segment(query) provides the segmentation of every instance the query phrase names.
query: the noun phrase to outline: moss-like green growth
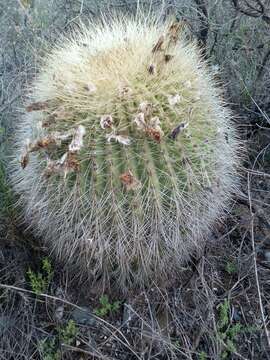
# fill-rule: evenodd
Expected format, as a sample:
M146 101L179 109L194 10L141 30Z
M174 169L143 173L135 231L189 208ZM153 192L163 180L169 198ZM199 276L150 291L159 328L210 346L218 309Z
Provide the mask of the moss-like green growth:
M98 308L94 309L94 313L98 316L103 317L118 311L120 307L120 301L115 301L111 303L109 300L108 296L105 294L106 295L102 295L99 300L100 304L100 305Z
M42 273L40 272L34 272L33 270L29 268L27 272L32 291L36 293L38 295L47 292L50 284L53 277L53 271L52 266L48 258L44 258L42 261Z
M192 253L201 251L208 230L226 205L235 184L234 168L237 162L236 149L238 145L229 112L221 100L220 93L195 44L188 44L185 39L181 23L164 24L126 19L95 24L74 34L72 38L64 41L48 55L32 88L32 96L18 130L18 153L21 157L21 169L16 161L13 178L15 187L22 195L26 219L62 259L75 263L93 277L103 274L105 279L114 278L123 286L143 285L151 279L162 282L180 268Z

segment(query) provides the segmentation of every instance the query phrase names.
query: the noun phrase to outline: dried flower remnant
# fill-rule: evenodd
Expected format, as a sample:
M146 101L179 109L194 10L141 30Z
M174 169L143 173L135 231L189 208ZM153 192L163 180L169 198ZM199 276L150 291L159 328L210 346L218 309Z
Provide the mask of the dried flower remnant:
M69 130L64 133L61 133L57 131L53 132L48 136L57 140L55 141L58 141L59 146L61 145L61 141L64 141L68 139L72 136L74 136L75 132L74 128Z
M75 154L82 149L83 145L83 138L86 132L84 126L80 125L76 130L72 130L66 134L61 135L57 136L65 139L69 137L73 133L73 138L71 142L68 147L68 151L60 159L56 160L47 159L47 166L45 172L46 176L50 176L53 174L63 174L66 179L67 174L71 172L78 172L80 168L79 162Z
M153 128L147 128L146 130L146 134L151 138L157 142L160 143L162 136L161 132Z
M162 137L164 134L160 126L161 123L159 117L156 116L151 118L149 123L149 127L157 131L161 134Z
M131 87L130 87L126 85L122 85L124 86L119 86L119 96L122 98L127 98L131 96L132 95L132 91Z
M32 152L38 151L38 150L46 148L50 146L51 145L59 145L61 144L61 140L60 137L57 136L57 134L53 134L40 138L33 142L30 142L28 139L25 148L29 153Z
M119 134L117 134L113 132L114 133L107 134L106 137L108 142L111 142L111 140L115 140L115 141L127 146L131 144L131 139L129 137Z
M185 84L185 88L186 86L189 90L190 89L192 88L192 84L190 80L186 80L188 81L185 81L184 86Z
M152 50L152 53L157 53L155 52L161 51L164 43L165 38L163 34L158 40L156 44L154 46Z
M149 74L154 75L156 72L156 66L154 64L150 64L148 68L148 70Z
M67 169L69 169L69 171L74 171L78 172L80 168L80 165L75 153L68 152L66 162Z
M40 122L40 127L43 128L47 128L54 124L56 121L56 116L53 114L51 114L48 116Z
M174 128L169 136L171 139L175 140L180 133L188 127L189 123L187 121L186 123L182 123L178 125L178 126Z
M22 169L25 169L29 162L29 149L30 141L31 140L27 139L23 152L20 159L20 162Z
M67 174L71 172L78 172L80 168L79 163L74 153L66 152L60 159L56 160L47 159L47 166L45 170L45 175L49 177L50 176L54 174L56 174L63 175L65 179L67 175Z
M133 190L137 190L141 187L141 183L133 174L130 170L129 170L121 175L120 174L120 179L123 184L125 187L127 191Z
M111 128L113 124L113 119L111 115L103 115L100 120L100 125L102 129L104 129Z
M29 162L29 154L28 152L24 152L21 157L20 162L22 169L25 169Z
M153 105L150 103L145 101L145 102L140 103L139 106L139 111L143 113L146 116L150 116L152 112L153 108Z
M26 106L26 110L27 112L38 111L45 110L49 108L51 101L52 100L45 100L47 101L42 101L31 103L30 105Z
M161 35L157 42L152 49L152 53L155 54L159 52L164 52L165 49L168 49L172 42L175 45L178 39L179 34L181 27L182 29L182 24L179 22L175 22L170 25L170 26L167 33L165 35ZM174 56L168 54L164 56L165 62L168 62Z
M135 117L133 121L134 121L134 122L137 126L138 130L145 130L147 126L146 122L145 121L145 117L143 112L139 112L141 113L138 113Z
M67 153L65 153L60 159L56 160L51 160L48 156L47 159L47 166L45 170L45 175L47 176L51 176L52 174L61 173L63 168L63 166L67 158Z
M144 131L146 134L157 142L160 142L164 134L160 126L160 119L156 116L157 117L152 117L147 123L145 120L145 116L143 112L141 112L136 115L134 119L134 123L136 124L139 131Z
M168 97L168 101L170 105L170 106L174 106L180 102L181 98L182 97L178 94L174 95L169 95Z
M165 62L168 63L169 61L173 59L174 55L169 54L165 54L164 57Z
M74 136L71 143L70 142L69 148L69 152L74 153L79 151L83 146L83 138L86 132L85 127L81 125L75 130Z
M71 137L74 133L74 132L75 131L71 130L63 134L62 134L58 132L54 132L42 138L37 139L36 141L32 142L28 139L26 141L23 152L21 158L21 166L23 169L28 165L29 161L29 153L41 150L42 149L46 149L51 145L59 147L62 143L62 141L66 140Z
M160 126L160 120L157 116L150 119L149 125L146 130L147 135L157 142L160 143L161 140L164 135L164 133Z
M92 83L86 83L88 84L84 85L84 89L89 93L91 94L95 93L97 89L95 85Z
M153 47L151 52L152 54L152 59L153 63L148 67L148 72L152 75L156 73L156 66L159 72L175 55L171 53L175 48L179 35L182 24L179 22L175 22L170 25L169 29L166 30L164 34L159 37L156 43ZM152 64L155 63L156 65Z
M152 53L154 56L158 56L158 54L162 54L163 55L161 60L161 62L165 61L166 64L168 62L175 56L164 52L168 51L171 45L175 45L178 39L178 37L180 30L182 26L179 22L175 22L170 25L170 26L168 30L165 35L161 35L158 40L157 42L152 49Z
M68 94L73 95L78 89L77 85L73 83L69 83L65 85L64 88Z
M71 111L67 111L65 108L65 107L62 106L58 108L42 120L42 128L47 128L56 123L56 121L63 120L71 117Z
M171 42L175 43L177 42L180 31L183 26L183 23L179 22L175 22L171 24L169 28L168 34Z

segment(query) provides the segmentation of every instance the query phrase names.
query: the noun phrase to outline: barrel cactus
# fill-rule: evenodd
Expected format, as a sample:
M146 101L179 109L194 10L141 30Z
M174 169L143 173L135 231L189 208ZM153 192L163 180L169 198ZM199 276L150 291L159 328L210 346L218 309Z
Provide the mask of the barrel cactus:
M214 223L226 208L236 183L235 169L238 162L238 143L230 113L223 101L215 80L195 43L187 42L183 34L182 24L178 22L169 23L147 22L142 20L120 19L86 27L54 47L43 61L39 72L30 89L27 106L16 131L16 154L11 177L23 208L24 219L56 256L73 269L87 275L91 279L103 279L106 284L115 282L124 289L145 285L151 281L162 284L179 273L193 255L202 252L206 238Z

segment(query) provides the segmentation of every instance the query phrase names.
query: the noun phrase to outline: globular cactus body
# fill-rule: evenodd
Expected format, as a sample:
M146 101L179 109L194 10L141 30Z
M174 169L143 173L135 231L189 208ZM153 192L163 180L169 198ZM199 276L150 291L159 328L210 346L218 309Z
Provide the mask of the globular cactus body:
M214 81L195 44L189 44L184 40L180 23L166 24L151 23L135 20L118 20L84 29L51 51L44 63L32 87L32 101L18 127L17 134L18 152L21 156L21 166L14 162L12 177L15 188L21 195L26 220L60 259L80 269L94 279L100 276L117 281L123 288L146 284L150 279L161 283L178 271L193 254L202 250L205 237L216 219L226 207L235 186L235 167L237 163L237 142L231 119L231 115L223 103Z

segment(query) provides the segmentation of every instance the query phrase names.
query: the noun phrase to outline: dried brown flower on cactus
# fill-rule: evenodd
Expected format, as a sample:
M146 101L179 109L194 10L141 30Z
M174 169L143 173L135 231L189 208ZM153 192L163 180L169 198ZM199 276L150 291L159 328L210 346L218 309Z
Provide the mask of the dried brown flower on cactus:
M186 123L182 123L178 125L178 126L173 129L170 135L170 139L171 137L174 141L180 133L188 127L189 123L187 121Z
M111 115L103 115L100 120L100 125L102 129L104 129L111 128L113 124L113 119Z
M41 101L35 102L27 106L26 107L26 111L29 112L36 111L45 110L49 108L51 101L49 100L45 100L47 101Z
M48 158L47 161L47 166L45 170L45 175L49 177L55 174L63 175L64 178L66 178L67 174L71 172L78 172L80 168L80 166L79 162L74 153L71 153L67 152L58 160L52 160Z
M162 35L159 39L155 45L152 50L152 53L155 53L162 50L162 47L164 43L165 37L164 39L164 35Z
M137 190L140 188L141 184L139 180L135 178L135 177L131 171L129 170L121 175L120 174L120 179L123 184L125 187L127 191L133 190Z
M131 139L128 137L124 135L118 134L113 132L111 133L106 135L107 141L110 142L112 141L110 140L114 140L124 145L130 145L131 143Z
M178 94L174 95L169 95L168 97L168 101L171 106L174 106L180 102L181 98L182 97Z
M95 93L97 89L95 85L92 83L86 83L88 84L84 85L84 89L89 93L91 94Z
M150 64L148 68L148 70L149 74L154 75L156 72L156 66L154 64Z
M146 101L139 103L139 111L144 114L145 117L147 117L151 115L152 114L153 106L152 104Z
M79 151L83 146L83 138L85 134L86 131L84 126L80 125L75 131L74 134L72 141L69 146L69 152L74 153Z

